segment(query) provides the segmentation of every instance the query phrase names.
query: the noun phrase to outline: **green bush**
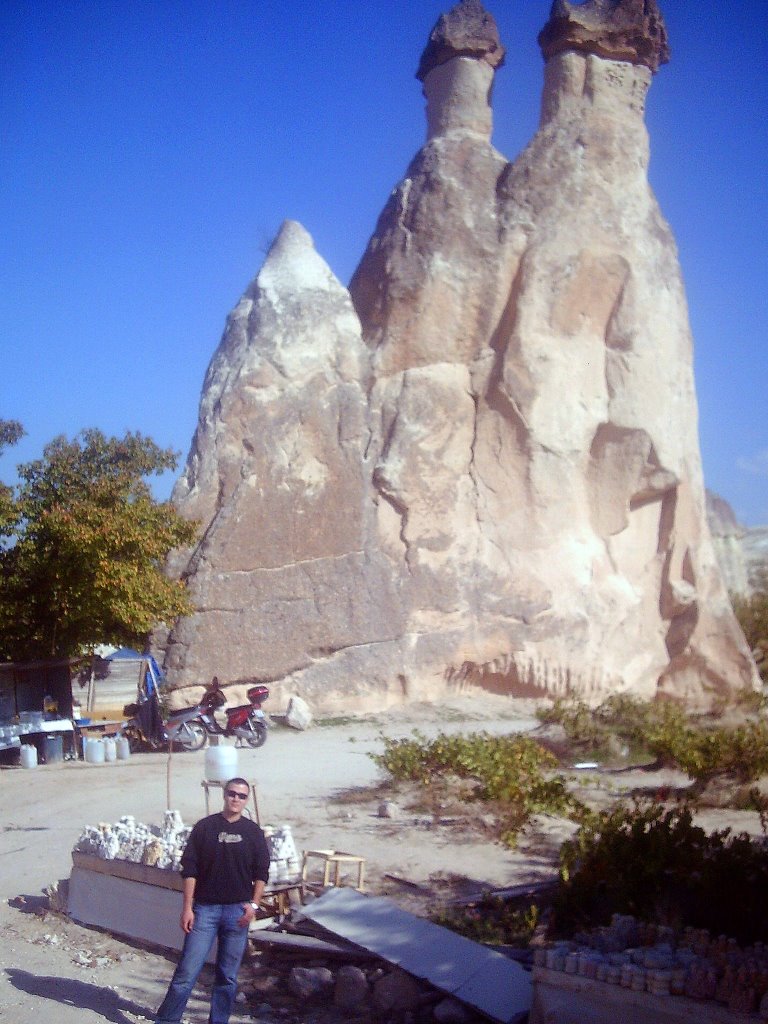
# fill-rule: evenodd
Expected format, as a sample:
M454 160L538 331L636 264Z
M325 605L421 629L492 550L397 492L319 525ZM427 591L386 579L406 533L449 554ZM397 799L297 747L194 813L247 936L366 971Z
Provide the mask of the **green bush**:
M701 728L686 722L678 713L660 715L648 725L644 738L646 745L661 761L676 765L698 783L702 784L719 775L730 775L744 783L755 780L768 771L768 723L763 719L732 727Z
M609 923L612 913L631 913L639 918L673 926L689 925L709 929L715 934L727 934L746 944L768 938L768 852L763 843L744 834L732 836L729 829L708 833L693 824L691 810L685 807L666 810L657 804L634 804L591 816L561 849L561 883L554 905L555 930L562 934L572 934L575 930Z
M515 909L507 900L487 894L477 903L470 907L445 910L432 914L430 919L436 924L440 925L477 942L495 944L504 944L523 947L528 945L539 922L539 911L536 905L532 903L527 909Z
M398 780L416 781L426 786L447 775L478 782L477 797L482 800L499 802L505 809L502 839L510 845L514 845L515 837L534 813L573 814L579 812L581 805L568 793L565 778L551 773L557 766L557 759L536 741L521 735L492 736L484 732L462 735L439 734L432 742L419 732L414 732L410 738L394 739L383 737L384 753L370 755L376 764Z
M576 748L586 746L593 751L604 748L609 736L613 735L654 757L663 764L680 768L700 785L719 775L732 775L741 782L751 782L768 772L768 722L761 717L738 726L703 725L688 716L680 705L669 701L642 701L626 695L615 695L593 709L579 701L560 700L538 715L543 722L557 722L563 726L568 740Z

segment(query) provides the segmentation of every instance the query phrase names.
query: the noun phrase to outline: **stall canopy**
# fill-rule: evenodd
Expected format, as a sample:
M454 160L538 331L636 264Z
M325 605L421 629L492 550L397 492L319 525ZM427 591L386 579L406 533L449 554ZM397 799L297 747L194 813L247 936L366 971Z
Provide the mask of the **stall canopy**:
M120 648L104 658L96 658L93 663L92 670L87 680L87 691L80 700L89 716L97 718L111 717L120 718L126 705L136 702L142 693L152 693L160 684L163 678L161 670L152 656L142 654L131 648Z

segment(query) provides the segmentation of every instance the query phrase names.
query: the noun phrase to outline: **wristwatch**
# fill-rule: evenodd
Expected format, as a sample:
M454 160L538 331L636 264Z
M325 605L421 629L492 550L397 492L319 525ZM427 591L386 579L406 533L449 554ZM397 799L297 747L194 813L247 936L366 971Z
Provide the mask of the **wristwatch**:
M258 911L259 907L259 904L255 902L251 901L250 905L254 912Z

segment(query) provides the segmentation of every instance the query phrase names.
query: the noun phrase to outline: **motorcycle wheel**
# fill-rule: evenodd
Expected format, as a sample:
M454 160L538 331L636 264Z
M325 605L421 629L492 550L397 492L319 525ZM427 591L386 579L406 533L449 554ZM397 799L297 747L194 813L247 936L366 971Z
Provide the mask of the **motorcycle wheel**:
M203 725L197 721L190 721L182 724L174 737L174 741L178 743L184 750L191 752L199 750L203 748L207 741L207 733Z
M266 725L260 721L253 721L249 718L244 728L248 729L245 739L249 746L253 748L259 748L266 742L268 731Z

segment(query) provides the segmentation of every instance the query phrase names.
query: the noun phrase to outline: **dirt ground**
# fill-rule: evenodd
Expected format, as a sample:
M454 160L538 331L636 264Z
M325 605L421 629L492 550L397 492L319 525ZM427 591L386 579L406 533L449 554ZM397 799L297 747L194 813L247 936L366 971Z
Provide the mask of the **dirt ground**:
M160 824L166 805L179 810L185 822L192 823L204 814L203 751L173 755L169 767L166 754L133 755L129 760L100 765L72 762L29 769L0 768L0 926L4 938L0 981L0 1024L38 1024L41 1019L67 1024L103 1021L125 1024L151 1020L173 970L173 958L45 912L44 888L70 875L71 850L83 827L129 814L149 824ZM573 829L568 822L542 818L514 852L492 842L488 817L474 810L465 818L452 807L412 807L403 795L389 791L369 754L381 749L381 735L485 730L492 732L528 731L537 727L534 702L487 697L434 705L409 705L381 715L319 724L304 732L274 727L264 748L239 751L238 772L257 783L261 823L290 825L298 849L333 848L365 856L368 886L414 909L414 889L388 876L434 889L449 878L455 891L467 893L552 877L560 843ZM611 800L620 790L680 785L685 780L676 773L629 772L585 780L585 790ZM757 814L715 811L701 816L707 829L729 824L738 831L760 832ZM208 1020L203 991L191 1000L186 1018L193 1024ZM379 817L379 803L390 797L398 807L394 818ZM253 1020L252 1010L242 1005L232 1020Z

